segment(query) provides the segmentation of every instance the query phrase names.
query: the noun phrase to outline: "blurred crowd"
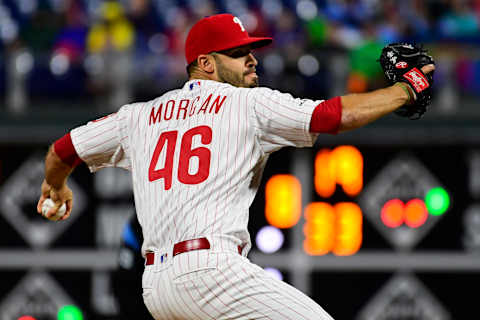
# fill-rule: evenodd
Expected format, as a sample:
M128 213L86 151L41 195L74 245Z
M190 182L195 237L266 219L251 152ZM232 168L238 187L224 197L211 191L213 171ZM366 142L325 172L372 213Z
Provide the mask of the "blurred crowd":
M480 45L480 0L0 0L0 97L4 97L10 89L10 81L23 81L25 94L34 101L77 98L81 101L104 95L112 90L123 91L111 103L124 103L128 100L150 98L181 84L186 78L183 48L186 35L192 24L202 17L223 12L229 12L239 17L252 36L274 36L273 50L263 49L257 53L261 63L260 72L263 76L263 83L297 95L319 98L348 91L361 92L381 85L382 73L376 60L384 43L407 41L424 43L436 54L449 53L446 70L436 70L440 83L446 81L444 73L451 72L460 91L479 92L480 66L477 52Z

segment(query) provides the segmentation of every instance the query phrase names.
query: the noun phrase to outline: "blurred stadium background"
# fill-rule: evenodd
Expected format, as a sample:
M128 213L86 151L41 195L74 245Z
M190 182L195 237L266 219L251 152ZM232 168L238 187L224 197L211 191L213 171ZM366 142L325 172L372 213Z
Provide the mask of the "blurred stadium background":
M201 17L227 11L239 17L252 36L273 35L274 46L257 52L261 84L303 97L323 99L350 92L362 92L386 85L377 59L384 44L401 41L424 43L436 59L435 98L429 112L421 121L408 121L392 115L355 132L332 136L321 136L312 150L285 149L271 156L263 178L263 182L251 210L250 230L254 245L250 259L310 295L337 319L472 319L477 312L477 290L480 285L480 71L480 0L157 0L0 0L0 320L41 320L120 319L118 294L112 288L112 274L121 262L119 251L125 224L135 211L129 174L121 170L104 170L92 176L84 166L76 170L71 181L76 205L72 218L59 224L44 221L34 212L43 173L42 161L49 144L76 126L114 111L127 102L148 100L182 84L186 79L183 45L188 28Z

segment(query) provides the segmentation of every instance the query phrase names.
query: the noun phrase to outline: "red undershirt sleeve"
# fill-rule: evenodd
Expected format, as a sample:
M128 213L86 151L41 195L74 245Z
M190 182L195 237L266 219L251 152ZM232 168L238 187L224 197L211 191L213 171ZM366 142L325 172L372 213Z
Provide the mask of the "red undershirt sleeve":
M341 99L340 97L337 97L321 102L314 110L312 114L310 125L310 132L315 133L329 133L334 134L338 133L341 121L342 112Z
M72 167L76 167L78 165L83 162L79 157L73 145L70 133L68 133L59 139L54 143L54 150L61 160L65 163Z

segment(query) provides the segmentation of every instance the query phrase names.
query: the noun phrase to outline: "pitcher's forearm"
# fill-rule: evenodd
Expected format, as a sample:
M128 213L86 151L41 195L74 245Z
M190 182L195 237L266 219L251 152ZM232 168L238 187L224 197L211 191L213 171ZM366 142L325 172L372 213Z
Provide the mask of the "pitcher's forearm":
M64 185L65 185L68 177L73 170L73 168L67 164L63 162L60 158L55 152L53 144L49 149L46 157L45 164L45 179L48 184L52 187L56 189L60 189Z
M373 91L368 93L352 94L346 95L341 97L342 107L342 118L340 126L340 131L347 131L361 127L385 115L390 113L398 108L408 102L410 98L408 93L400 86L404 84L397 84L390 87Z

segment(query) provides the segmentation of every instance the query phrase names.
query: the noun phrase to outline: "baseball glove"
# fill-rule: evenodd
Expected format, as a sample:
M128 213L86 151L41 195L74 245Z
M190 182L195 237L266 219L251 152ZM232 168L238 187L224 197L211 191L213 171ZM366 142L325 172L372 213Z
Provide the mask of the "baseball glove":
M398 82L403 82L410 86L415 94L415 101L411 104L405 105L394 111L397 115L414 120L421 118L426 111L428 106L431 102L432 98L432 94L431 87L433 83L433 71L425 75L421 70L422 67L429 64L434 64L434 60L427 52L423 47L406 43L392 43L383 48L379 61L386 77L390 84L392 85Z

